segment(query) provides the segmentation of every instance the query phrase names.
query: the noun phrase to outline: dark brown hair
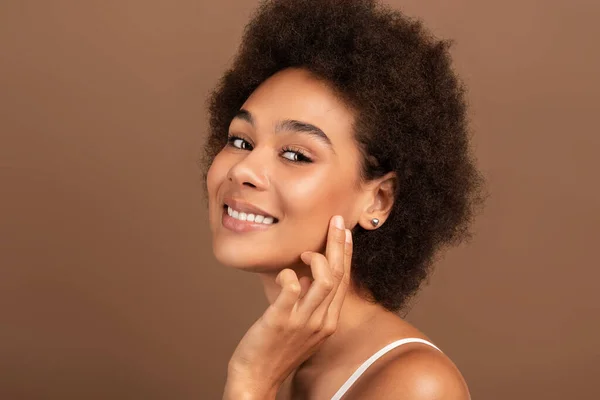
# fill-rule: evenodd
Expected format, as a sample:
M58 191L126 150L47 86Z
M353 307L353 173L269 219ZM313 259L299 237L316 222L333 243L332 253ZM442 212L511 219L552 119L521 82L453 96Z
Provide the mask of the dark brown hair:
M226 145L229 124L244 102L261 83L278 71L292 67L304 68L327 83L356 111L355 140L363 155L360 171L362 179L370 180L395 170L398 180L394 206L386 222L376 230L365 230L357 225L353 232L354 250L352 273L353 283L370 294L370 299L393 311L398 311L417 290L427 276L438 250L448 245L457 244L470 236L469 226L478 204L482 204L483 179L477 170L470 149L464 88L451 67L449 42L435 39L426 31L420 22L370 0L276 0L262 2L246 28L241 45L232 66L224 75L209 99L210 129L203 160L204 176L217 153Z

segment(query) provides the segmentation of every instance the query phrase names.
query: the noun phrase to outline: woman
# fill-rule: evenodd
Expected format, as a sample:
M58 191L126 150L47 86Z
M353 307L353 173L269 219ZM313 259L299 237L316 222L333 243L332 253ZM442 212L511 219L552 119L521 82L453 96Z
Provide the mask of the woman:
M434 40L418 22L368 0L279 0L263 2L247 27L233 67L227 71L210 99L210 130L204 162L214 254L221 264L259 274L270 306L245 335L230 360L224 399L440 399L469 399L467 386L454 364L418 330L396 315L425 280L437 250L466 238L475 205L480 203L482 182L470 152L463 88L451 68L447 42Z

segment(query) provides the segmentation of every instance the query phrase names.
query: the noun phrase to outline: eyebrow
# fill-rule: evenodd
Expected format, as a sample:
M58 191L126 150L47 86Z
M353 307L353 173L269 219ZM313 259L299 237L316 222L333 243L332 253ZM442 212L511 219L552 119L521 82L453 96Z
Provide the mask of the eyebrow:
M278 122L275 129L275 133L287 131L306 133L318 138L333 150L333 146L331 141L327 135L322 130L316 126L305 122L294 120L288 120L290 119ZM255 127L254 119L251 113L244 109L240 109L233 118L235 118L243 120L249 123L253 127Z

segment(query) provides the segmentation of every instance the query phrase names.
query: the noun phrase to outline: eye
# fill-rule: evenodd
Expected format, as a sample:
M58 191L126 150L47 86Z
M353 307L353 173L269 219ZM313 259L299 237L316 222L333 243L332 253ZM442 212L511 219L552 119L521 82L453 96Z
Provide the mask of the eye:
M250 150L253 148L252 147L249 142L244 139L241 138L236 136L229 136L228 139L228 144L236 148L244 150Z
M302 151L298 149L289 148L285 148L284 147L282 156L286 159L293 162L304 163L310 163L313 161L309 157L305 155Z
M295 148L287 147L282 150L282 157L289 161L296 163L313 163L312 159L305 154L302 150ZM251 151L253 148L249 141L237 136L230 135L227 140L228 145L238 149Z

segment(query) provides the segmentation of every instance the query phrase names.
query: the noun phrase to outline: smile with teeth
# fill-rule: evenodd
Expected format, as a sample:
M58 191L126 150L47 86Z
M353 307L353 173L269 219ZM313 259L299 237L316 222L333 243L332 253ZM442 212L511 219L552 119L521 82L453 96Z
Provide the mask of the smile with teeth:
M228 215L237 220L258 223L268 225L278 222L272 217L266 217L262 215L240 212L236 210L229 206L226 206Z

